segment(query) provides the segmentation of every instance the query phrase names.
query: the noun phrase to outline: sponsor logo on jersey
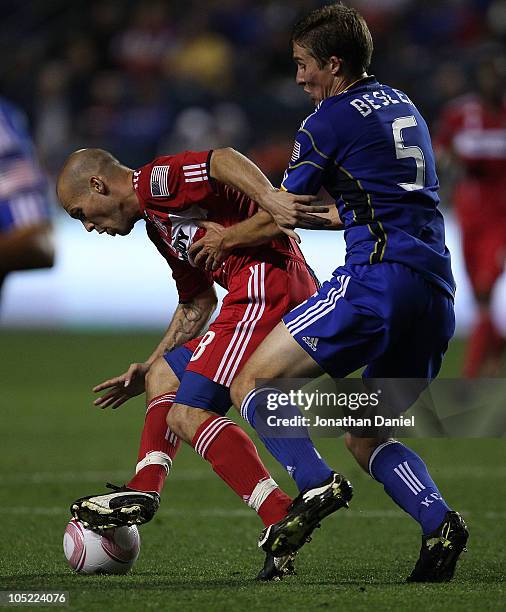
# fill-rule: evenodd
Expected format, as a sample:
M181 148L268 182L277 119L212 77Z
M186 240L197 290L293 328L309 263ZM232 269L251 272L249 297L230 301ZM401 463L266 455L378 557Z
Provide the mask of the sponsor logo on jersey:
M172 245L179 254L181 260L188 262L189 260L188 251L190 244L190 237L188 233L187 235L181 227L177 233L175 237L173 237L173 241Z
M165 197L170 196L170 192L168 187L169 165L164 165L162 166L153 166L151 173L150 182L151 197Z
M314 352L316 352L319 339L316 337L309 337L303 336L302 339L311 349Z

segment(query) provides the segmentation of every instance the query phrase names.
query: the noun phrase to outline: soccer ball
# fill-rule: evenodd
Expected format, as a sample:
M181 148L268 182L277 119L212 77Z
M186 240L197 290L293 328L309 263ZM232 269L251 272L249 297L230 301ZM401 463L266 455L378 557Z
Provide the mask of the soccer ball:
M140 536L136 526L127 526L105 530L101 532L96 532L84 527L81 522L73 518L66 527L63 540L63 547L65 556L71 568L78 573L87 574L126 574L138 558L140 548Z

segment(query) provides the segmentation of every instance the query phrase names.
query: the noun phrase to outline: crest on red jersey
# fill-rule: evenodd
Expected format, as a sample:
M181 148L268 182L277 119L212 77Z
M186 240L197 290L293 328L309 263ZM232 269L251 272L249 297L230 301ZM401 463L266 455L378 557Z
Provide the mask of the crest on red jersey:
M161 166L153 166L151 173L150 182L150 189L152 197L165 197L170 196L170 192L168 186L169 168L171 167L168 165L163 165Z

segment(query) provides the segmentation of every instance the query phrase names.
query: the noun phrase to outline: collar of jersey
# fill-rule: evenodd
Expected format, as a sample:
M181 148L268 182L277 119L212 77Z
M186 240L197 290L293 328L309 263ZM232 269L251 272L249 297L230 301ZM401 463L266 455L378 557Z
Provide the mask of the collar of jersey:
M351 84L351 85L341 92L333 96L330 96L321 101L317 108L321 107L327 100L331 100L339 97L350 92L363 87L367 85L367 86L377 82L375 75L367 75L367 76L359 79Z

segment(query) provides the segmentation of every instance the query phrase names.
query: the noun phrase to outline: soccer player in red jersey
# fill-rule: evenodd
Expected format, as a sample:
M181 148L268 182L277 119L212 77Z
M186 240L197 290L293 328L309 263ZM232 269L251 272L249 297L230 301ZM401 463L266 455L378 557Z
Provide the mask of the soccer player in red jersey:
M124 487L111 494L81 498L72 505L74 515L95 528L147 522L158 508L160 493L182 438L210 463L215 471L248 505L256 510L267 527L286 516L291 499L280 490L263 465L251 440L235 423L224 416L231 405L229 387L250 355L286 312L313 294L318 285L295 241L279 231L268 213L258 212L255 202L234 189L211 179L216 152L186 153L161 157L135 171L123 166L106 151L84 148L69 157L58 179L57 192L62 205L72 217L80 220L87 230L112 235L127 235L137 221L144 218L148 235L172 270L180 301L165 336L146 362L130 366L128 371L95 387L96 392L108 391L94 402L97 406L115 408L134 396L147 391L147 410L135 476ZM195 258L205 262L208 271L195 267L188 249L206 233L225 245L225 255L218 261L208 261L205 249ZM216 305L215 281L228 290L219 314L204 335L200 336ZM268 558L259 578L268 579L282 575L290 558L277 567L273 558ZM323 480L333 473L314 449L314 461L309 461L305 469L320 472Z
M457 218L462 230L464 260L479 309L478 319L470 338L464 366L464 376L471 378L481 375L498 374L504 347L504 339L492 320L490 309L491 296L495 284L502 272L506 255L506 99L504 95L504 85L493 62L487 61L479 65L477 73L478 92L454 99L443 111L435 141L435 145L441 159L458 164L461 175L455 186L452 198Z

